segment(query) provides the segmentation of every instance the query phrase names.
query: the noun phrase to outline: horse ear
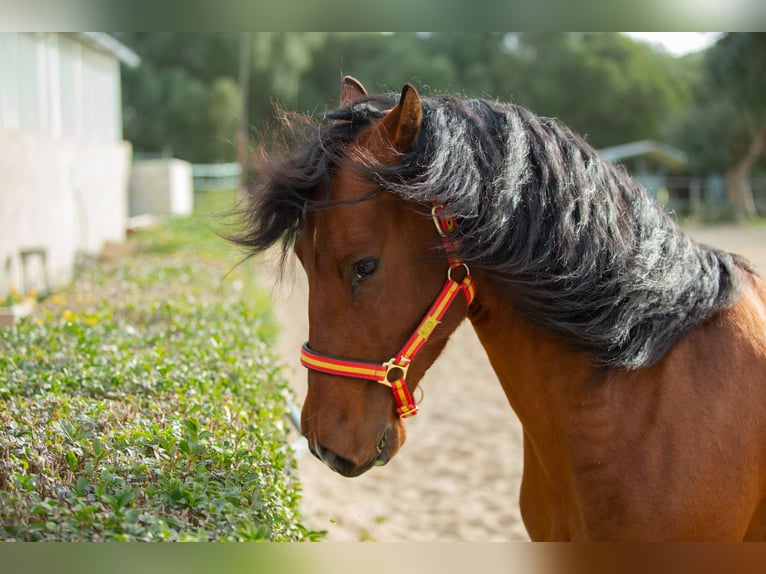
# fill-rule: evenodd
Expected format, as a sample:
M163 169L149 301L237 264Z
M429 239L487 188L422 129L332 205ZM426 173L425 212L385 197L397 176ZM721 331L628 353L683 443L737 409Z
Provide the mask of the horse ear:
M356 79L350 76L344 76L342 82L342 86L340 98L340 106L342 107L347 105L366 96L367 92L363 85Z
M408 83L403 86L399 102L376 127L376 131L382 138L390 143L397 152L404 153L411 148L419 129L422 117L422 105L420 97L416 89Z

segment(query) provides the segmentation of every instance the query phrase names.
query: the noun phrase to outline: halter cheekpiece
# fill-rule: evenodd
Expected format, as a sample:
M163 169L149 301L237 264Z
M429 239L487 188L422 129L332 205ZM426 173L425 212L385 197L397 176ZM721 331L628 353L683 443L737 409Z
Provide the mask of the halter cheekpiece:
M449 266L447 274L447 280L431 306L411 336L398 353L384 363L374 363L350 360L319 353L311 349L306 341L302 347L300 359L303 366L309 369L333 375L368 380L391 387L397 407L396 411L402 419L417 415L418 408L407 386L406 377L411 362L430 336L460 292L464 295L469 306L475 297L475 290L473 280L467 265L456 255L460 239L452 236L457 226L455 218L441 205L436 204L432 208L432 217L443 243L448 259ZM455 278L453 274L459 274L460 271L465 271L461 279Z

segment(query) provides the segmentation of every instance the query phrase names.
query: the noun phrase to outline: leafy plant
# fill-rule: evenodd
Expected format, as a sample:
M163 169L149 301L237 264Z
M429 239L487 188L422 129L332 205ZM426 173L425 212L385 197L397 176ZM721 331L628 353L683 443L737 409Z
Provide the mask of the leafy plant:
M26 300L36 300L37 296L37 291L31 290L25 295L12 288L4 298L0 299L0 307L11 307L20 303Z
M304 540L322 537L302 526L298 503L300 495L284 412L287 387L268 345L275 331L266 311L268 305L243 266L228 274L222 255L230 249L196 218L169 221L134 238L140 253L123 261L95 267L83 274L71 288L45 301L17 326L0 332L0 540L119 540Z

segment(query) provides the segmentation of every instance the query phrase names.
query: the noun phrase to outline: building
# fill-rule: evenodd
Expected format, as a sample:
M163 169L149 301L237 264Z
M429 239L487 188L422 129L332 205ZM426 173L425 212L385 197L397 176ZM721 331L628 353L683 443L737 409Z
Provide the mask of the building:
M39 291L65 283L71 278L78 261L98 255L106 242L122 242L125 236L128 203L127 194L131 155L131 145L122 139L120 66L138 66L139 57L106 33L0 33L0 299L12 289L22 292L32 289Z
M688 173L688 159L684 151L665 143L652 140L642 140L598 150L604 158L613 163L623 165L626 169L648 192L659 200L668 210L678 214L688 215L699 210L702 202L703 184L702 179L691 177ZM709 180L707 195L712 197L715 181Z

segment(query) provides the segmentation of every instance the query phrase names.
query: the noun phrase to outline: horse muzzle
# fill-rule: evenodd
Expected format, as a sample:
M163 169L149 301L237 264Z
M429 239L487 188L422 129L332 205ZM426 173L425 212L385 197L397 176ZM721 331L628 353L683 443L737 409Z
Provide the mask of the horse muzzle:
M389 442L389 434L395 434L390 430L386 430L378 443L369 458L359 464L348 458L342 456L318 442L313 443L309 440L309 449L312 454L334 471L346 477L356 477L368 471L374 466L386 465L395 452L394 442Z

